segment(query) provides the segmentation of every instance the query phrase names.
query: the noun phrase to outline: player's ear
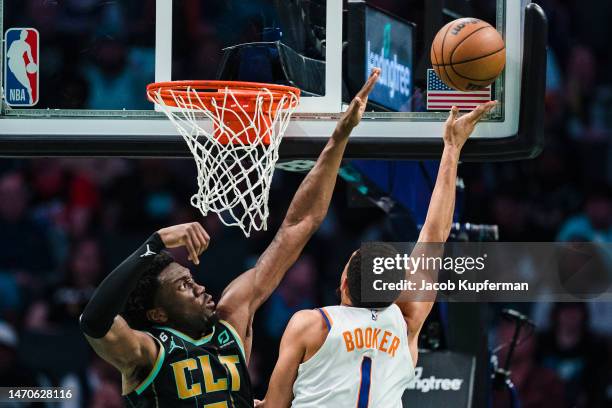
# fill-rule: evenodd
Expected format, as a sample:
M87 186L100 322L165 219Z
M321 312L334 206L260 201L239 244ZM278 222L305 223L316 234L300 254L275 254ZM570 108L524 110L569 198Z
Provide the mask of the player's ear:
M343 291L344 291L347 289L348 285L348 281L347 274L343 274L341 277L340 289Z
M168 317L164 310L158 307L157 308L151 309L146 312L147 317L149 321L159 324L167 323Z
M351 305L352 305L352 302L349 290L348 280L346 275L345 274L342 278L340 288L340 293L341 301L346 304Z
M348 285L348 276L347 274L343 274L341 278L340 288L341 296L343 299L345 297L350 298L349 294Z

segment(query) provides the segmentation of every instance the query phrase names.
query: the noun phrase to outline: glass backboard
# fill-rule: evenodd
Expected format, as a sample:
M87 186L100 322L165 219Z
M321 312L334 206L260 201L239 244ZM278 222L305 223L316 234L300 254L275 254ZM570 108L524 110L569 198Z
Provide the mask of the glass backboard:
M152 82L187 79L216 79L250 81L294 85L302 90L302 100L287 130L280 154L283 159L314 157L335 126L335 122L364 81L371 66L378 65L384 72L371 96L366 117L352 135L347 158L433 158L439 153L441 128L447 114L446 109L428 103L428 81L432 75L429 49L436 32L450 20L468 16L485 20L498 29L506 43L506 69L490 89L491 98L500 101L494 112L478 127L466 151L466 159L489 160L527 157L535 155L540 140L538 119L543 105L543 74L545 67L545 18L540 9L523 0L358 0L233 0L221 2L205 0L124 0L111 2L99 0L19 1L0 0L4 36L0 144L5 155L185 156L189 154L170 122L146 99L145 86Z

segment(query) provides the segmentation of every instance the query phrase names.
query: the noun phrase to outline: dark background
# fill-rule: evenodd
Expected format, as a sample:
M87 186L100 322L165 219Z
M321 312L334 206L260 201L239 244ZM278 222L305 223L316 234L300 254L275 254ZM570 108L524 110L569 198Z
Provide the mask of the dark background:
M187 203L196 186L194 164L189 160L58 159L16 160L0 160L0 385L39 385L72 386L77 389L81 407L120 407L120 379L116 371L94 355L78 331L77 318L97 284L117 264L155 230L171 224L201 220L213 239L195 274L217 298L229 281L253 264L271 240L302 176L278 171L273 181L269 230L245 240L238 229L224 227L214 215L204 219ZM543 241L566 240L609 242L612 238L612 73L610 46L612 3L590 0L542 0L550 25L545 123L547 142L543 153L535 160L508 163L462 164L459 170L467 189L462 198L460 221L499 225L501 241ZM36 20L42 37L53 39L45 52L56 65L46 63L47 83L56 83L56 94L46 94L63 107L103 108L112 89L130 108L149 108L138 87L130 94L122 84L148 83L137 62L150 57L151 16L142 18L142 11L155 2L132 9L131 2L115 2L112 14L96 0L70 1L57 14L49 14L43 0L32 0L21 3L28 20ZM513 375L526 407L602 407L611 405L612 306L605 304L535 304L513 305L531 316L538 325L535 334L519 348ZM276 357L278 341L290 316L299 309L337 303L335 292L344 263L362 241L392 238L388 219L379 209L350 205L350 187L340 180L327 218L294 267L255 318L255 339L250 368L256 396L263 396ZM509 325L496 323L499 305L484 306L491 317L490 337L492 347L510 338ZM370 2L407 19L423 2L380 0ZM196 52L203 68L219 46L198 40ZM114 36L83 30L83 21L106 21L102 26L128 36ZM74 43L96 45L97 60L82 52L56 57L73 49ZM206 39L211 27L187 20L195 39ZM262 22L256 18L242 27L247 37L261 29ZM185 1L184 19L197 2ZM491 5L483 0L471 2L485 9ZM177 251L177 258L186 263L185 252ZM236 2L220 2L222 8ZM92 39L111 38L107 43ZM307 52L316 53L316 44Z

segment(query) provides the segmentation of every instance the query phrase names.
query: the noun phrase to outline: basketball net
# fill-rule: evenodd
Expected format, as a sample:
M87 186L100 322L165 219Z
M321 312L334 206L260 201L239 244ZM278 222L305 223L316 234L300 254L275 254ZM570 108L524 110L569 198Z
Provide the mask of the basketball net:
M299 94L290 91L265 88L265 84L248 90L227 85L223 87L208 87L209 81L204 86L194 87L189 85L181 87L168 83L156 88L154 83L148 87L148 98L160 106L185 141L196 162L198 190L191 198L191 205L199 209L204 217L211 212L216 213L225 226L239 226L248 238L252 231L267 230L269 192L274 169L279 156L278 150L291 116L298 104Z

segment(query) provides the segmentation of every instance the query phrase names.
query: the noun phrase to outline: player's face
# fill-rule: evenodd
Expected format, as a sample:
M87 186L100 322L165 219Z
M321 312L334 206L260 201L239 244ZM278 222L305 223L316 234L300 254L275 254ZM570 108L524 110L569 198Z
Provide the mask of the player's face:
M206 330L209 326L215 311L215 304L210 294L206 293L206 288L195 282L189 270L177 263L172 263L163 271L160 277L161 285L158 297L158 303L164 310L167 316L168 321L177 326L178 329L197 331Z

